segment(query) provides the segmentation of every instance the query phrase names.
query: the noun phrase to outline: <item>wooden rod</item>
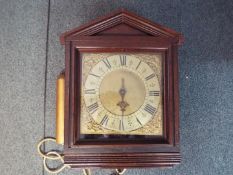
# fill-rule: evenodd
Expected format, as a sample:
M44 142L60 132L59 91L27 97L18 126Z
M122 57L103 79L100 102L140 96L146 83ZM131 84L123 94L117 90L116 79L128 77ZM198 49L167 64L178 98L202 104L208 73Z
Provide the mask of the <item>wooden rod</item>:
M59 144L64 144L64 110L65 92L65 73L63 72L58 76L56 84L56 142Z

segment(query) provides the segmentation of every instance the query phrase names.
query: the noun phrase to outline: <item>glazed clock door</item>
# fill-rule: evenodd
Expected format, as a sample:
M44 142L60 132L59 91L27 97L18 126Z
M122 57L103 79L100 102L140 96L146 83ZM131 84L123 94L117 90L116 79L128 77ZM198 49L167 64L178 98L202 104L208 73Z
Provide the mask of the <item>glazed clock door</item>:
M90 138L91 134L95 138L106 138L110 139L112 134L117 139L117 135L132 136L149 136L161 136L163 132L163 119L163 89L162 76L163 66L162 55L158 53L121 53L81 53L82 71L81 100L81 106L80 133L83 138Z

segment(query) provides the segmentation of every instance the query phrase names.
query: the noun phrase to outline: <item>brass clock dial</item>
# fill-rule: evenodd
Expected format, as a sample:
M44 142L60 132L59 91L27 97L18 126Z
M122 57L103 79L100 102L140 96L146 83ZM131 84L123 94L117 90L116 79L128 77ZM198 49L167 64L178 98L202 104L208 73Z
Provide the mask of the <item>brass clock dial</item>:
M136 54L117 54L112 54L95 60L95 63L91 62L89 69L85 72L86 76L83 82L83 106L86 110L86 112L83 111L83 117L89 118L89 122L95 123L103 132L103 134L107 131L113 134L128 134L146 126L151 121L156 117L161 118L157 114L159 110L161 116L161 100L160 73L151 67L151 63L144 60ZM83 65L83 69L85 70L85 65ZM95 128L91 128L92 131ZM83 127L85 127L84 123Z

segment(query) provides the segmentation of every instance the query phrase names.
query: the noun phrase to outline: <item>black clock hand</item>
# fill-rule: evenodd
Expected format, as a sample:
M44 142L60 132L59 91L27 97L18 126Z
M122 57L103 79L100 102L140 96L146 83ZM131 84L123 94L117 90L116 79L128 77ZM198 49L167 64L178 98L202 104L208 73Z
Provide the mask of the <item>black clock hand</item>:
M124 101L124 98L127 91L126 90L124 84L124 78L122 78L122 86L119 91L120 96L121 94L122 101Z
M125 82L123 77L121 80L122 81L122 85L119 91L119 93L121 97L121 101L116 104L122 109L120 109L122 112L122 116L123 116L127 106L129 106L129 104L125 101L124 100L125 96L127 92L126 88L125 87L125 83L124 85Z

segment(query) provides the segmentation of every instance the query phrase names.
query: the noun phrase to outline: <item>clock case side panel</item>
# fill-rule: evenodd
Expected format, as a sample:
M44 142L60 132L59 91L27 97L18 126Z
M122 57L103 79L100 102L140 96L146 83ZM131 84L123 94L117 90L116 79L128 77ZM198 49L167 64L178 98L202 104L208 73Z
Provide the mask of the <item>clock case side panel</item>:
M130 37L108 36L110 37L102 36L83 36L71 41L66 41L66 88L65 121L65 143L64 147L65 163L70 164L75 168L88 167L102 167L109 168L120 167L124 168L129 167L144 167L167 166L171 166L179 163L181 159L179 151L179 121L178 114L179 108L178 81L177 46L170 40L160 37L138 36ZM78 57L80 51L103 52L108 52L147 51L164 52L166 56L164 76L168 78L164 79L167 86L164 90L165 94L164 110L165 118L164 132L166 136L165 138L166 142L159 142L151 144L140 143L134 144L124 144L120 143L108 144L102 144L94 142L90 144L79 144L77 133L79 119L75 101L80 103L80 87L75 90L75 83L80 84L80 79L76 75L81 73Z

